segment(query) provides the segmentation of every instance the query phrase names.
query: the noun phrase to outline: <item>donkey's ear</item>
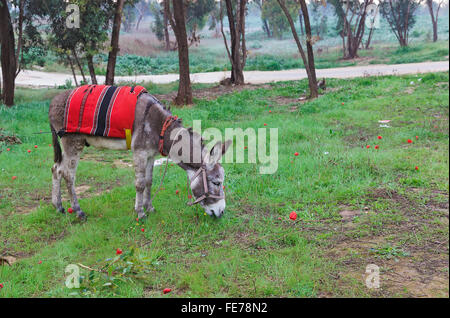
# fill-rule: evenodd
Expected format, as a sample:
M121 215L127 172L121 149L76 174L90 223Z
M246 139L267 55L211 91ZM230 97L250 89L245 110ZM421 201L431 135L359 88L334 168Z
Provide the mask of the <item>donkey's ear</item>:
M219 162L221 158L225 153L228 149L232 142L233 141L229 140L224 143L220 142L222 141L217 142L211 150L209 154L205 157L205 162L209 165L213 165Z
M228 140L223 144L222 145L222 155L224 155L232 143L232 140Z

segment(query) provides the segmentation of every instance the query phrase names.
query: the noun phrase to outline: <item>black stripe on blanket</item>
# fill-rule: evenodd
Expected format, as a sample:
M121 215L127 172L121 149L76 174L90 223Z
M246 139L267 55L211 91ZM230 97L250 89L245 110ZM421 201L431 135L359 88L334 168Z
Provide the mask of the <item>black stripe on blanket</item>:
M94 135L99 136L104 136L106 125L106 119L111 102L112 96L113 98L114 93L118 87L116 86L112 86L107 89L99 110L97 121L97 127L94 133Z

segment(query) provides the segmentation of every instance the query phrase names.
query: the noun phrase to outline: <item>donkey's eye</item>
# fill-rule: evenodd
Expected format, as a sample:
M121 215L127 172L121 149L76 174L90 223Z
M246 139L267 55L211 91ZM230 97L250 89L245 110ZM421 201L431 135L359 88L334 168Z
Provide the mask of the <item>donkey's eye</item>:
M216 186L220 186L221 183L219 182L211 182Z

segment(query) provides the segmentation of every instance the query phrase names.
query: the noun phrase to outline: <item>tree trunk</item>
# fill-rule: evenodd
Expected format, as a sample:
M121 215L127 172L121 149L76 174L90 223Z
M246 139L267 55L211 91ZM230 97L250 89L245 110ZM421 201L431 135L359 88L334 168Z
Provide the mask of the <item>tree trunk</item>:
M136 31L140 30L139 29L140 24L143 18L143 16L144 15L140 14L136 24Z
M305 70L307 74L310 92L310 98L314 98L318 97L318 92L317 81L315 72L314 57L312 49L311 40L311 30L308 12L304 0L300 0L301 8L303 14L306 34L307 36L307 52L308 56L306 55L299 38L292 18L285 4L284 0L277 0L279 4L287 18L295 41L297 45L298 49L305 67ZM306 12L304 11L306 8Z
M76 75L74 66L72 61L69 55L67 53L66 55L67 59L71 68L72 73L75 83L76 86L78 86L78 83Z
M433 42L437 42L438 38L438 27L437 22L433 22Z
M117 55L119 51L119 37L121 24L122 14L124 4L124 0L117 0L116 10L115 13L112 32L111 39L111 47L108 56L108 60L106 74L105 85L114 85L114 77L116 61Z
M306 43L308 59L308 63L310 72L309 80L310 92L310 98L314 98L318 97L318 91L316 74L314 56L312 41L311 29L308 11L307 6L305 0L300 0L301 9L303 14L305 29L306 36L307 40Z
M301 9L299 11L299 20L301 35L302 36L304 35L303 20L303 15Z
M345 31L343 31L345 30L341 31L340 35L342 39L343 54L343 58L347 57L346 56L346 48L345 35Z
M365 49L369 49L372 37L374 30L374 28L371 28L369 33L367 43L366 41Z
M16 66L17 70L15 76L19 74L21 70L21 66L23 58L22 46L23 40L23 31L24 11L24 6L25 0L20 0L19 4L19 8L18 29L18 39L17 43L16 60Z
M95 69L93 61L93 56L90 54L88 54L86 58L87 59L87 63L91 79L92 84L97 85L98 83L96 78Z
M0 24L1 62L3 86L3 100L6 106L14 106L14 95L16 71L17 66L16 63L14 34L9 11L6 0L0 0Z
M144 17L144 11L142 10L145 10L141 7L136 6L136 8L135 6L136 10L140 13L139 14L136 24L136 31L140 30L139 29L140 24L142 20Z
M72 50L75 60L75 61L79 69L82 76L83 82L86 83L87 83L83 68L80 62L77 54L75 49Z
M169 0L164 0L164 28L165 46L165 50L168 51L170 50L170 43L169 26L169 22L168 15L170 11L170 5Z
M236 5L236 13L233 12L232 0L225 0L227 9L227 14L229 22L231 41L231 61L232 66L231 75L231 82L236 85L244 85L244 76L243 71L245 64L246 55L245 40L245 13L247 0L240 0ZM242 47L241 44L241 38L242 40Z
M433 0L427 0L426 2L429 11L432 24L433 34L433 42L436 42L438 39L438 16L440 8L443 2L443 1L440 2L435 13L433 9Z
M180 73L178 93L174 101L175 105L192 104L192 91L190 78L189 59L189 51L185 18L185 9L183 1L177 0L173 0L173 20L171 20L172 27L175 33L178 46L179 64L179 75Z
M266 33L269 39L270 38L272 37L268 23L268 22L265 18L263 21L263 28Z

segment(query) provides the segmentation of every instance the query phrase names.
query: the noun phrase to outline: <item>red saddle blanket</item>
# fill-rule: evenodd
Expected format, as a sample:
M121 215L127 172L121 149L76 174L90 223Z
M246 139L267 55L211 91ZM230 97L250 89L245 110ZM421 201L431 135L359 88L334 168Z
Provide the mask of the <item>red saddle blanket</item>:
M146 92L145 88L141 86L136 86L132 87L126 86L86 85L74 89L70 95L66 103L65 112L64 132L71 133L80 133L99 136L120 138L125 139L125 129L132 129L134 121L136 103L140 94Z

